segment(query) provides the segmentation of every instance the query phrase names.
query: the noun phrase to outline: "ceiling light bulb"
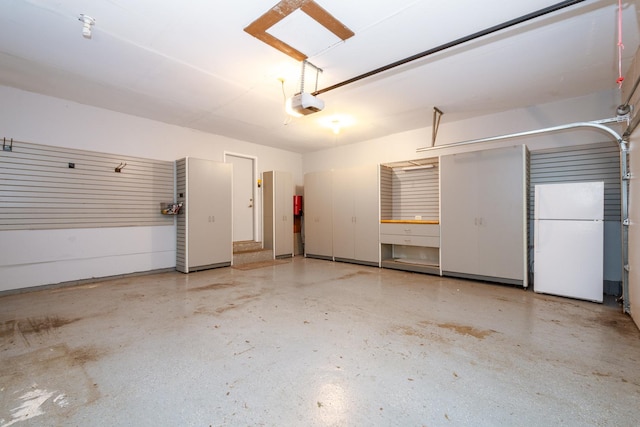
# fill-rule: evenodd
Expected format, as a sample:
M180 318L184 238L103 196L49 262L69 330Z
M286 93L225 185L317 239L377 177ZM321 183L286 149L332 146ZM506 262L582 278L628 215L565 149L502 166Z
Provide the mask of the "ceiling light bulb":
M95 25L95 19L87 15L82 14L81 13L77 19L83 23L82 32L83 37L90 39L92 36L92 26Z

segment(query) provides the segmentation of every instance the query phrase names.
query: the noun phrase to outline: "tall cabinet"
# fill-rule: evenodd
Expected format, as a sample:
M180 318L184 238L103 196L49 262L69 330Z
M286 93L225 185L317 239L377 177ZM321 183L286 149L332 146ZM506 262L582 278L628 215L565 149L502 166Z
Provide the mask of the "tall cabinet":
M329 259L333 259L333 232L332 209L333 205L332 188L332 171L321 171L304 174L304 214L305 246L304 244L305 256L314 258Z
M526 167L527 151L525 145L442 156L440 157L441 208L441 267L444 275L463 277L527 286L527 250L526 203L527 190Z
M272 249L274 258L283 258L293 256L293 248L294 244L293 231L293 197L294 193L292 176L289 172L275 171L263 172L263 209L264 215L263 220L264 226L264 247L267 249Z
M380 223L379 206L378 165L360 167L333 171L333 183L332 187L333 201L333 255L335 260L339 261L356 262L364 264L379 266L379 227Z
M177 218L177 248L176 269L184 273L206 269L231 265L232 255L232 165L208 160L187 157L176 161L177 201L183 203L183 208Z

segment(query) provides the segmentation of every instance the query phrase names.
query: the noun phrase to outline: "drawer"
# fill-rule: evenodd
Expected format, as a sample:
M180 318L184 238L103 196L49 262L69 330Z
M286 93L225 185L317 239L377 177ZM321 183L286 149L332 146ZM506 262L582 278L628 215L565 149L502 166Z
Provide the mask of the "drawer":
M380 243L385 244L405 245L410 246L433 247L440 247L440 238L436 236L418 236L391 234L380 234Z
M423 224L401 223L380 223L380 234L389 234L417 236L429 236L440 237L440 224Z

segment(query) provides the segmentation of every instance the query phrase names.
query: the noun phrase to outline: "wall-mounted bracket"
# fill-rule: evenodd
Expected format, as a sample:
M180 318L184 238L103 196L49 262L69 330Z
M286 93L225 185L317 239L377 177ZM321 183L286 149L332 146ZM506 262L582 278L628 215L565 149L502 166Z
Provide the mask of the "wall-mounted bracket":
M2 145L3 151L12 152L13 138L11 138L9 143L7 146L7 142L6 138L3 138L3 147Z
M431 147L435 146L436 139L441 117L444 113L439 109L436 107L434 107L433 116L432 138L432 142Z

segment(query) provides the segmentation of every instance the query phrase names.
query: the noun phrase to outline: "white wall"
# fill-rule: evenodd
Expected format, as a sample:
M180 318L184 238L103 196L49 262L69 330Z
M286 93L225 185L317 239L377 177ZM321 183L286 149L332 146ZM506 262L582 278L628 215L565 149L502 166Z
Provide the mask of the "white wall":
M280 170L291 172L296 186L303 185L302 158L300 154L272 148L180 127L6 87L0 85L0 136L20 141L170 161L188 156L224 161L224 151L257 157L259 171ZM83 279L175 267L175 226L158 227L133 227L106 229L41 230L0 232L0 291Z
M534 137L515 139L456 148L436 148L428 152L416 153L417 148L430 146L432 131L431 126L355 144L342 146L303 155L303 173L316 171L429 157L482 148L491 148L524 143L532 150L542 149L568 145L577 145L611 140L609 136L599 131L591 130L581 130ZM463 121L447 122L446 110L441 120L436 145L449 144L462 141L538 129L572 123L615 117L616 108L620 103L620 94L616 91L606 91L585 96L537 106L477 117ZM620 126L615 125L613 129L620 130Z

